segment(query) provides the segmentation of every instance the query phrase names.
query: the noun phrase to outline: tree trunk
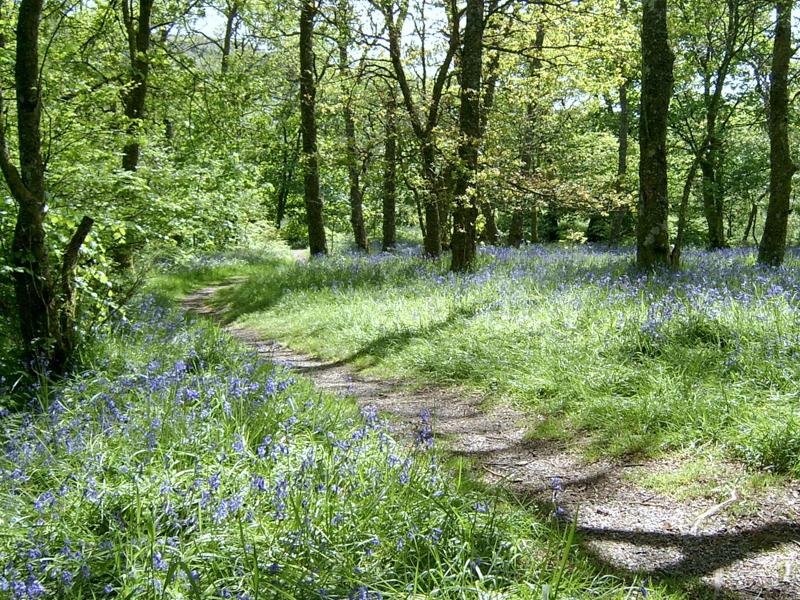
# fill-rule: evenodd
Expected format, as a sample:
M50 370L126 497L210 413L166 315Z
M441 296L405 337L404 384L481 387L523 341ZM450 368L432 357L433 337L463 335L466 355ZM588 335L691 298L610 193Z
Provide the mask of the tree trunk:
M238 17L238 2L234 1L231 5L228 6L228 11L226 17L226 25L223 42L221 65L221 72L223 76L227 73L229 66L229 59L231 52L236 20Z
M629 140L630 118L630 105L628 93L631 85L631 80L626 77L619 89L619 102L620 108L618 126L618 161L617 176L615 184L615 190L620 200L625 192L625 178L628 170L627 163ZM622 204L612 209L609 233L609 245L618 245L626 228L625 224L630 210L626 204ZM619 0L619 14L625 19L628 15L628 5L627 0Z
M300 99L304 180L304 197L308 230L309 246L311 256L324 255L328 253L323 218L323 203L320 193L319 160L317 144L315 59L313 45L314 20L316 13L315 0L302 0L300 15Z
M757 200L753 202L749 213L745 231L742 237L742 243L747 243L752 232L754 238L758 212L759 207L759 203L766 194L764 192Z
M423 205L425 220L425 233L423 242L424 252L428 257L434 258L440 256L442 251L440 208L439 203L440 196L443 192L435 166L435 149L432 137L428 137L423 143L422 154L423 175L426 182L423 199Z
M59 299L51 270L44 223L45 213L45 164L42 156L40 68L38 50L42 0L21 0L18 11L15 77L19 170L11 160L5 135L4 120L0 118L0 169L18 206L18 211L11 251L11 260L14 271L15 300L26 366L29 371L41 373L47 370L59 374L64 371L74 344L74 325L75 303L72 282L79 249L92 226L92 220L86 216L65 251L61 275L63 297ZM5 115L3 97L0 93L0 115ZM5 50L5 39L0 31L0 50Z
M148 81L149 65L148 53L150 45L150 25L153 0L139 0L139 13L135 18L131 11L132 7L128 0L122 0L123 20L126 30L130 56L130 83L122 95L125 116L127 120L127 140L123 150L122 168L126 171L135 171L138 165L140 153L140 143L139 139L144 113Z
M396 246L396 186L397 164L397 135L396 112L396 98L394 85L391 85L386 100L383 180L382 231L382 251L389 251Z
M625 192L624 180L627 174L628 138L629 131L630 109L628 94L631 80L625 80L619 89L619 102L620 106L618 130L618 161L617 176L615 184L615 191L620 199ZM611 216L611 223L609 233L609 243L614 246L620 243L628 211L627 205L622 204L613 210Z
M793 0L780 0L776 5L777 18L772 59L769 99L770 174L770 193L766 219L759 249L758 258L759 263L774 266L780 266L784 260L790 203L792 176L797 169L791 157L788 126L788 75L791 58L794 52L792 45L791 18Z
M19 6L17 29L17 48L15 75L20 168L18 173L11 163L3 135L4 175L19 207L12 245L12 263L17 270L14 274L16 304L26 359L30 368L39 369L46 365L39 364L40 360L47 357L58 342L55 297L44 228L44 165L41 152L41 136L40 132L41 102L39 80L38 41L43 0L22 0Z
M687 173L683 189L681 203L679 209L677 232L674 245L671 252L670 260L673 268L678 268L680 265L682 249L684 244L685 230L688 213L688 207L699 161L696 157L692 163Z
M483 0L467 0L466 11L466 21L462 53L459 123L460 136L459 151L459 162L455 190L455 207L453 217L452 257L451 270L455 272L467 271L473 267L476 251L476 221L479 209L479 202L476 177L478 166L478 155L481 138L481 103L480 99L482 68L482 53L484 24L483 15Z
M723 196L718 177L715 153L708 153L701 161L700 166L702 173L702 192L704 213L708 229L708 249L714 250L727 247L724 225Z
M298 130L292 149L289 149L289 143L288 132L284 124L282 128L283 138L283 150L281 175L276 202L276 228L280 229L282 226L289 194L300 150L301 132Z
M425 122L421 119L403 65L401 43L401 30L406 11L402 9L396 21L392 3L385 2L380 5L386 21L388 32L390 58L400 91L404 106L408 114L412 130L419 144L423 178L427 184L422 201L425 216L424 239L424 255L431 257L438 257L442 250L440 207L442 188L442 182L436 170L436 151L433 132L439 120L442 95L448 80L449 70L458 47L458 14L450 15L451 27L449 44L441 65L437 72L431 92Z
M670 259L668 216L669 209L666 142L669 106L672 92L674 55L669 45L667 23L667 0L644 0L641 40L642 56L641 112L640 121L640 161L639 168L640 182L637 231L637 265L642 268L652 268L659 265L669 265Z
M532 101L528 101L526 105L526 115L522 153L521 157L523 165L523 176L531 177L535 170L533 150L534 112L534 106ZM511 225L509 233L509 244L518 248L524 241L524 202L515 203L512 209ZM535 56L530 63L530 77L535 76L541 68L542 62L540 56L543 48L546 32L543 23L538 23L534 43ZM538 212L537 199L533 197L531 203L531 243L538 243Z
M526 122L524 130L524 136L522 154L523 175L529 177L533 174L534 169L533 154L532 126L533 116L533 105L529 101L526 106ZM519 247L524 241L524 212L521 200L516 202L512 209L511 221L508 242L512 247ZM532 226L532 243L538 242L538 233L533 236L533 231L534 227L538 228L538 217L534 199L532 210L532 219L536 224Z
M364 223L362 190L360 182L361 170L358 159L355 117L352 105L352 94L348 94L343 109L346 148L345 153L349 184L350 221L353 232L355 246L366 253L368 249L367 233ZM346 82L350 76L348 49L350 45L350 32L348 18L351 9L348 0L340 0L337 9L338 13L337 17L339 32L337 41L339 56L339 71L342 81Z
M481 140L485 137L496 94L497 86L500 74L500 52L495 50L486 64L480 110L480 126ZM479 200L482 214L484 218L484 227L480 240L485 243L492 245L497 245L499 240L499 233L496 222L495 209L492 203L484 194L480 194ZM499 0L492 0L489 4L489 15L495 13L498 9ZM494 28L493 35L503 36L510 34L510 25L514 20L508 20L509 25L504 32L498 31Z

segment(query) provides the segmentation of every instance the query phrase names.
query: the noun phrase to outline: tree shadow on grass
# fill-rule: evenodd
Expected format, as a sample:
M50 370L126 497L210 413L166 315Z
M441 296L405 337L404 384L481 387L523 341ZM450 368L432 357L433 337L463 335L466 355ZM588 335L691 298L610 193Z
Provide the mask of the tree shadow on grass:
M296 292L311 292L341 287L351 290L370 288L376 289L384 286L401 287L421 277L414 263L394 265L384 270L368 263L362 268L358 268L358 263L322 262L270 264L262 273L252 275L234 285L221 287L213 297L212 304L219 309L222 322L228 324L245 315L265 311L275 306L284 296Z
M309 365L293 364L292 368L302 373L320 373L356 363L360 369L376 365L383 359L400 352L409 345L420 339L428 339L456 325L459 320L473 318L480 310L480 306L472 305L457 308L449 312L444 319L418 326L406 326L381 335L371 340L354 352L343 358L338 360L315 362Z

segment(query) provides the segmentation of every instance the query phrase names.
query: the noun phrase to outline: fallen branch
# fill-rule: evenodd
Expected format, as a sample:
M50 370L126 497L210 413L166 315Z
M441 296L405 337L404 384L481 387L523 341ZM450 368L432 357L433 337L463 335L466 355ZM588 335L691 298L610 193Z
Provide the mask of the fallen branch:
M738 492L734 488L731 493L731 497L725 501L717 505L712 507L700 515L694 522L690 530L690 534L697 535L700 524L705 520L719 513L735 503L739 500Z

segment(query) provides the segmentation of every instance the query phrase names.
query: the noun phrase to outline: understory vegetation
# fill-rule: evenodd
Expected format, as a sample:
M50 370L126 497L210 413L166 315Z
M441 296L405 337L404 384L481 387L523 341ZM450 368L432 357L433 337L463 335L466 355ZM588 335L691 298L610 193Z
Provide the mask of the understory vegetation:
M743 249L713 252L688 251L684 270L647 275L633 270L627 250L530 246L524 249L484 248L476 273L460 276L450 274L445 263L420 259L413 248L391 254L364 256L344 254L305 263L274 260L244 272L247 278L217 295L233 320L284 341L293 347L328 358L344 360L373 372L444 384L463 384L483 390L489 399L510 401L535 415L531 435L537 438L591 438L590 454L617 455L712 445L755 469L800 476L800 418L797 391L800 387L800 260L791 252L785 266L777 270L756 266L754 251Z
M0 460L0 598L26 598L477 598L495 590L520 598L565 597L626 598L643 590L654 598L684 598L640 582L605 575L575 555L570 526L475 486L457 469L446 466L432 444L430 426L422 414L415 442L406 444L396 438L391 426L367 407L359 412L352 402L316 391L309 382L255 356L209 322L192 320L148 296L81 358L87 368L61 383L37 385L12 397L26 397L27 406L0 413L3 451ZM9 403L12 391L4 388L0 402Z

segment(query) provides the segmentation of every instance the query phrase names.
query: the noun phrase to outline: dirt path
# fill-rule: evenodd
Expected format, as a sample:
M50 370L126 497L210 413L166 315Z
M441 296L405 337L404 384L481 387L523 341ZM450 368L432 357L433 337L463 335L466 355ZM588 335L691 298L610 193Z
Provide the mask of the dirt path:
M663 471L675 467L665 460L633 465L606 460L588 463L581 454L550 442L525 441L526 421L522 415L505 406L483 411L480 397L457 389L426 388L413 390L399 382L362 377L352 367L299 354L250 330L230 325L228 330L267 357L311 378L320 389L355 399L360 405L373 405L396 420L400 427L415 427L423 410L430 410L437 441L452 453L470 458L484 481L509 486L517 493L546 504L554 500L567 519L578 510L578 523L585 546L598 560L616 568L654 576L699 577L710 595L771 599L800 599L800 483L763 493L752 510L742 510L741 501L735 494L720 504L719 500L699 499L679 503L669 497L646 490L631 482L631 470ZM200 289L183 301L188 310L218 318L224 312L213 308L209 300L220 286Z

